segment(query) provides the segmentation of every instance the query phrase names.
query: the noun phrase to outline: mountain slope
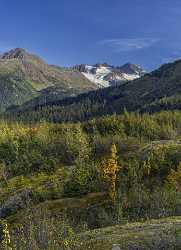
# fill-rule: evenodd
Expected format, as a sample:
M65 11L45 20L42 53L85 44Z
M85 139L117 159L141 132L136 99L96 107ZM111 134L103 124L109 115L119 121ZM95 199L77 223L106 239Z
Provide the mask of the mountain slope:
M44 90L49 88L49 92L52 96L51 100L55 100L52 97L58 93L59 99L66 96L69 96L91 90L96 89L96 86L85 78L80 72L74 70L61 68L60 67L52 66L47 64L41 59L35 55L27 53L24 49L16 48L4 54L0 57L0 111L3 111L7 108L13 105L19 105L36 97L44 96Z
M75 66L74 69L76 69L80 72L88 79L99 87L106 87L118 85L123 83L127 81L133 80L139 78L146 73L138 66L134 64L128 63L122 66L118 67L111 66L105 63L104 64L88 65L83 65L85 64Z
M58 121L62 120L66 121L85 120L98 116L115 113L119 113L123 112L125 108L129 111L147 111L151 112L170 109L181 109L181 60L172 63L163 65L163 66L149 74L147 74L140 78L130 82L125 83L119 86L102 89L88 93L82 94L74 98L69 98L55 102L51 102L45 106L37 107L34 109L29 109L25 106L20 108L18 115L24 117L28 114L38 120L44 118L50 120Z

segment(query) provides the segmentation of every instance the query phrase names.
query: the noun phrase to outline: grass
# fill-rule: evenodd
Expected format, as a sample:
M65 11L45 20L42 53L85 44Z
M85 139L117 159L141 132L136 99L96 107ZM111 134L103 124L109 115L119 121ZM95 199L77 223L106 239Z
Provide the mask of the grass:
M107 193L90 193L90 194L77 198L67 198L55 199L47 200L36 205L33 205L27 209L22 209L18 211L14 214L6 218L10 224L19 223L24 220L28 213L31 209L35 209L37 211L42 211L40 210L48 211L50 212L52 216L56 216L65 212L69 210L70 211L75 209L83 211L86 211L86 207L87 208L91 206L105 204L109 202Z
M129 223L125 221L118 225L93 230L89 230L85 232L75 234L74 250L83 250L87 249L96 250L110 250L114 249L113 246L119 246L121 250L160 250L158 249L167 250L177 250L181 249L181 216L176 216L178 217L173 217L151 220L140 222ZM81 208L83 213L87 206L92 206L96 205L99 200L99 204L104 204L107 198L105 193L94 193L78 198L68 198L46 201L39 204L33 207L34 211L37 211L43 209L50 212L51 216L55 216L55 218L61 222L60 212L62 211L63 213L68 209L75 209L71 211L77 211ZM12 225L18 224L22 222L27 219L28 214L26 210L21 210L16 214L8 218L8 222Z
M37 82L29 81L32 87L38 91L40 91L48 87L53 86L51 83L48 83L44 82L46 83L41 82L43 83Z
M3 182L0 183L0 195L1 193L0 201L3 201L14 195L27 189L31 190L31 191L40 195L46 194L47 198L49 193L50 194L54 194L56 196L57 193L59 193L58 197L60 197L60 193L64 192L63 191L63 183L64 185L63 179L65 178L65 174L63 169L59 167L53 174L41 172L34 175L24 176L22 175L14 177L10 179L9 179L7 183Z
M125 225L121 225L99 229L94 230L86 232L80 235L81 243L81 247L77 248L81 250L85 249L98 250L111 250L114 245L119 246L121 250L125 249L146 249L144 250L151 249L157 250L160 249L181 249L181 217L174 217L157 220L153 220L141 223L129 223Z
M113 246L119 246L121 250L137 250L148 249L159 250L159 249L170 250L181 249L181 216L179 217L173 217L155 220L150 220L145 222L127 223L119 225L86 231L76 235L75 247L74 250L83 250L87 249L96 250L112 250ZM28 215L29 210L32 208L36 211L44 209L45 213L47 211L54 217L61 221L60 218L61 214L69 211L75 213L76 211L76 216L81 217L79 213L86 213L86 209L94 206L101 205L105 206L108 201L107 193L92 193L81 197L53 199L47 200L36 205L33 205L27 209L23 209L12 215L7 218L8 223L15 225L25 221ZM19 178L12 178L9 184L8 192L18 191L25 187L28 187L37 192L37 187L41 187L40 193L48 187L50 187L51 181L64 176L60 168L55 174L50 175L40 174L20 180ZM46 194L46 198L50 197ZM46 192L48 192L47 188Z

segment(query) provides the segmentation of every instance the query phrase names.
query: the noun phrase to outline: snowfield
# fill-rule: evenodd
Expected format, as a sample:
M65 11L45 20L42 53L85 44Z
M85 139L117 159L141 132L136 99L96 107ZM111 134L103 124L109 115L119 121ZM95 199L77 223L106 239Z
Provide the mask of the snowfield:
M127 81L131 81L140 78L144 71L138 66L136 65L126 64L123 66L124 68L120 67L121 68L116 68L112 66L107 66L99 64L93 66L91 65L85 65L84 71L80 72L89 80L94 83L99 87L102 88L111 86L123 83ZM125 69L125 65L126 65L126 69ZM130 73L127 72L132 72Z

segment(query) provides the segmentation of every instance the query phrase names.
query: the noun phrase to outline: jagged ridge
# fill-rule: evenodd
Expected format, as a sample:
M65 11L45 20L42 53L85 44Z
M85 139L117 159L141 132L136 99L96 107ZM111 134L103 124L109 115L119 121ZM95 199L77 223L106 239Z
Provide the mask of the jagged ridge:
M74 68L78 70L80 72L88 79L92 82L98 85L98 87L105 87L118 85L127 82L125 81L130 81L139 78L145 74L146 72L140 67L134 64L128 63L127 63L122 66L115 67L115 66L108 65L107 63L102 63L104 64L87 65L83 64L75 66Z

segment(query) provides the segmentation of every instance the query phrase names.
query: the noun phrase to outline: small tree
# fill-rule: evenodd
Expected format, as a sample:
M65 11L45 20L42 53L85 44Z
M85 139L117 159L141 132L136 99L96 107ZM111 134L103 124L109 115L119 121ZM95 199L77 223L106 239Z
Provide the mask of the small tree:
M116 200L117 196L116 183L117 177L117 173L120 167L119 168L118 162L117 149L115 144L114 143L111 147L111 152L109 157L101 163L100 167L101 175L102 179L107 183L108 187L109 194L111 199L114 201Z
M6 165L4 163L0 163L0 181L4 181L6 184L7 186L8 184L8 180L7 182L8 174L8 173Z
M180 191L181 191L181 162L180 162L177 168L177 170L173 170L172 168L168 177L168 180L170 184L174 185L177 190Z
M13 248L11 246L11 240L10 236L9 229L7 222L3 220L2 222L2 220L0 221L2 228L2 238L1 245L3 248L1 249L6 250L13 250Z

